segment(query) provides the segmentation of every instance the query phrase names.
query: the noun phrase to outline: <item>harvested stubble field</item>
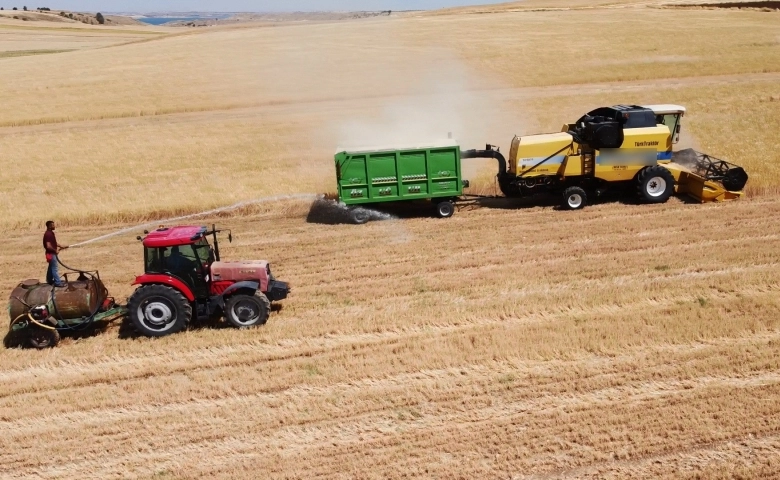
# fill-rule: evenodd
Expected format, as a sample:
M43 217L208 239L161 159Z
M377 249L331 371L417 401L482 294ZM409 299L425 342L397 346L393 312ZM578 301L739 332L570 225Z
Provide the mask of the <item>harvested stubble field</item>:
M575 1L552 4L572 10L464 12L308 25L246 26L182 34L159 28L130 38L120 29L70 31L0 26L0 154L0 196L6 240L0 260L0 290L8 293L19 279L44 276L39 227L49 216L59 221L59 239L70 244L150 220L267 196L333 190L331 155L337 143L414 141L452 131L468 149L489 141L507 147L512 134L551 130L596 105L629 102L686 104L689 144L748 167L754 185L749 199L721 205L698 205L676 200L658 207L606 202L576 213L495 201L443 221L418 216L354 226L330 222L335 218L301 200L267 203L196 221L232 228L236 241L222 246L225 258L268 258L278 277L293 283L293 294L260 330L239 331L210 325L156 341L139 338L117 324L83 338L65 338L58 349L41 352L13 349L0 352L0 478L402 478L769 478L780 472L780 237L776 137L780 30L775 13L663 10L627 3L585 9ZM125 299L141 266L141 250L132 233L65 252L65 263L98 267L113 295ZM2 57L2 51L63 50L62 35L82 35L74 52ZM471 178L488 179L495 166L468 166ZM611 36L591 34L609 27Z

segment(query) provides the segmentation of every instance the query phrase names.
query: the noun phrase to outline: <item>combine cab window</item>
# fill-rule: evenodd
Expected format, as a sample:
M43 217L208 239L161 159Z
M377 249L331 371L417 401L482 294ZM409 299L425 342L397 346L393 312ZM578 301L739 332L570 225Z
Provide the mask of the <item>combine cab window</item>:
M669 129L673 139L673 143L679 142L679 134L681 129L680 122L680 113L671 114L657 115L656 122L663 125L667 126Z

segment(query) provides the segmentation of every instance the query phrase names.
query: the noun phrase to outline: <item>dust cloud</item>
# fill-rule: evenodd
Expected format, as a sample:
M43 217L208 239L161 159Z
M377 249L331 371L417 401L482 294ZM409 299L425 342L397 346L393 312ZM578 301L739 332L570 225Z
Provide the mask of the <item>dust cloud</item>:
M444 142L456 142L463 149L484 148L487 143L501 146L506 152L514 134L525 129L520 106L502 97L502 89L508 86L496 76L483 74L452 50L434 44L424 45L408 39L404 24L390 19L350 23L348 28L332 25L309 26L306 35L285 37L285 42L272 53L274 59L259 79L263 87L280 98L307 103L301 122L317 118L317 127L305 132L310 149L316 156L316 162L331 165L332 155L338 150L368 147L389 147L398 148L434 145ZM485 172L487 177L494 176L497 170L495 161L470 160L464 162L464 173L470 177ZM340 28L339 34L329 31Z

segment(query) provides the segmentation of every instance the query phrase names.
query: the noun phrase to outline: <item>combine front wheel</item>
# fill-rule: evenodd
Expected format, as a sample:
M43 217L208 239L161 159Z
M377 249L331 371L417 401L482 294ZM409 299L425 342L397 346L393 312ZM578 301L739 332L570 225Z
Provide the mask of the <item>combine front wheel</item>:
M149 337L159 337L185 330L191 318L192 309L186 298L178 291L170 287L159 285L149 285L138 288L128 300L128 307L130 319L139 333Z
M262 292L258 292L253 296L237 294L231 297L225 304L225 316L229 323L237 328L245 328L257 326L265 324L270 314L270 301Z
M674 178L669 170L661 166L652 166L641 171L637 178L638 182L638 193L640 201L647 203L663 203L667 201L674 191Z

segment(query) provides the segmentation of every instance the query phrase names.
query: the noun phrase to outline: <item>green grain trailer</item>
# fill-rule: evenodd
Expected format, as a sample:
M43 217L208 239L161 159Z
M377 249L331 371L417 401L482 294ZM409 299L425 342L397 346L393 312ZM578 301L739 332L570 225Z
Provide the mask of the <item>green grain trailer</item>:
M371 213L361 207L377 203L419 200L429 200L434 204L436 215L444 219L454 214L454 201L463 194L463 188L468 186L468 181L462 180L460 149L457 144L447 142L436 145L397 149L391 148L376 148L341 151L335 155L339 200L351 208L351 215L354 222L360 224L369 220Z

